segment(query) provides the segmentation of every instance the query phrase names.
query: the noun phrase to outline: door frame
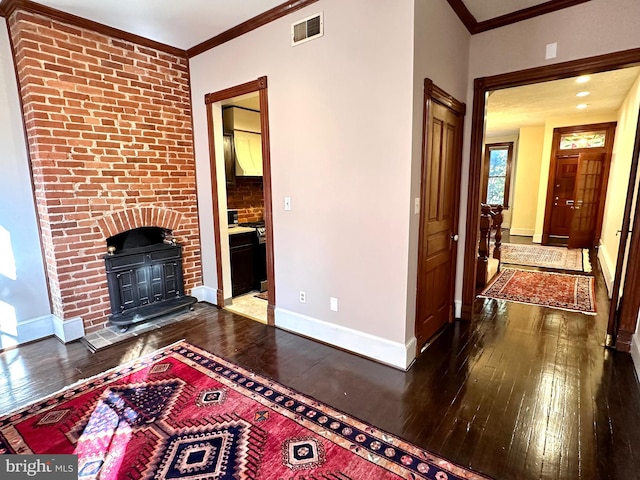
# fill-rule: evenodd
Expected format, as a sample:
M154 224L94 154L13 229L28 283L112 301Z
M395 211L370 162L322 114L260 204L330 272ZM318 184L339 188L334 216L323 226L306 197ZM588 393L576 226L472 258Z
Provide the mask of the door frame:
M213 104L239 96L257 92L259 94L263 177L264 214L266 233L267 281L269 286L268 291L267 323L271 326L275 325L275 311L276 295L274 269L274 261L271 172L267 76L262 76L255 80L219 91L205 95L205 101L207 118L211 180L211 193L213 202L214 233L216 257L217 283L218 287L216 293L217 304L220 308L224 305L222 255L221 248L221 223L223 219L220 214L217 165L215 152L216 148L214 132ZM223 221L227 221L226 214Z
M424 83L421 166L420 189L420 208L417 277L416 286L416 312L414 322L414 333L418 339L420 293L419 285L422 271L426 268L425 261L421 253L426 247L424 243L424 232L428 207L428 198L423 193L427 181L429 156L431 151L431 132L432 106L433 102L437 102L455 113L460 119L460 127L456 144L456 157L460 160L456 173L456 178L454 183L458 188L457 192L453 194L453 213L452 224L456 238L459 225L460 195L460 182L462 167L462 150L464 126L464 119L466 112L466 105L456 99L434 84L431 79L425 78ZM454 305L457 253L458 248L454 247L451 253L451 299L450 311L455 312ZM453 321L455 315L451 314L449 322ZM418 350L423 346L418 345Z
M476 247L479 239L480 189L483 160L482 149L484 134L484 118L486 107L486 100L491 90L520 86L547 81L556 80L640 65L640 48L636 48L587 58L486 77L476 78L474 84L468 180L468 191L466 215L466 235L465 239L462 302L462 319L471 320L473 316L473 304L475 299L476 263ZM614 318L618 309L617 302L612 300L609 315L611 320L608 334L614 339L619 338L618 331L619 321ZM630 274L640 273L640 255L629 255L629 261L627 265L627 280ZM618 256L624 256L627 238L624 225L629 225L629 219L625 217ZM626 331L636 331L637 317L624 326ZM640 202L635 203L636 219L640 214ZM616 280L620 283L621 268L616 268ZM640 295L634 295L634 302L640 308ZM633 161L631 174L634 178L637 162ZM630 336L627 343L630 348Z
M594 245L599 242L601 233L609 176L617 122L607 122L603 123L554 128L553 132L552 147L549 168L549 174L547 182L547 188L542 239L542 244L544 245L549 243L551 224L551 216L553 204L553 198L557 159L560 151L559 146L560 138L562 134L570 132L580 133L598 130L606 130L606 141L604 147L596 148L566 150L568 156L573 155L578 156L582 153L602 153L605 155L603 172L602 173L602 185L599 202L596 227L594 233Z

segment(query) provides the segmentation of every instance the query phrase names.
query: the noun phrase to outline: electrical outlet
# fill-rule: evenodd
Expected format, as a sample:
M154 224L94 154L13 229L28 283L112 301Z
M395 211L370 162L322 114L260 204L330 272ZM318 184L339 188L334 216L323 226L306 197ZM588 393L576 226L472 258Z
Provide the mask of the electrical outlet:
M299 294L299 299L300 303L306 303L306 292L304 291L300 291Z
M330 297L330 309L333 311L338 311L338 299L335 297Z

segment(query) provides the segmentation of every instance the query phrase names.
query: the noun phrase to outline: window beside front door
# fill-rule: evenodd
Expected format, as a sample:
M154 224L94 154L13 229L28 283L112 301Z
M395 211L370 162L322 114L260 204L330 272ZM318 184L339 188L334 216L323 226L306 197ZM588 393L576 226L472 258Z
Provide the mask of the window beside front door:
M485 144L485 151L484 174L483 182L485 186L484 192L483 203L491 205L502 205L506 208L508 208L510 181L513 151L513 142L505 143Z

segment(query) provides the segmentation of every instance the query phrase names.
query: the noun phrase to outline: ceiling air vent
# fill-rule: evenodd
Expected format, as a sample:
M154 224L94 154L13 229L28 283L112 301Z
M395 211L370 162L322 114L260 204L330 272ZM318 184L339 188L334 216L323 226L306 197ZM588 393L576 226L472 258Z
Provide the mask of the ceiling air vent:
M319 13L292 24L291 30L292 40L292 45L297 45L314 39L323 36L323 13Z

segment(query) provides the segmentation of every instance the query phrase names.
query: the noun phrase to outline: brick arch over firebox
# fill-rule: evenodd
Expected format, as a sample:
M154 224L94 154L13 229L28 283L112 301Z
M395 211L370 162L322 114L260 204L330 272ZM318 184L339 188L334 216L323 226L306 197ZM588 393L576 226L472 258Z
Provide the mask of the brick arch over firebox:
M177 229L181 222L182 215L177 211L159 207L137 207L129 209L114 212L104 216L97 221L99 227L105 239L126 231L142 227L154 226L168 229L172 231Z

